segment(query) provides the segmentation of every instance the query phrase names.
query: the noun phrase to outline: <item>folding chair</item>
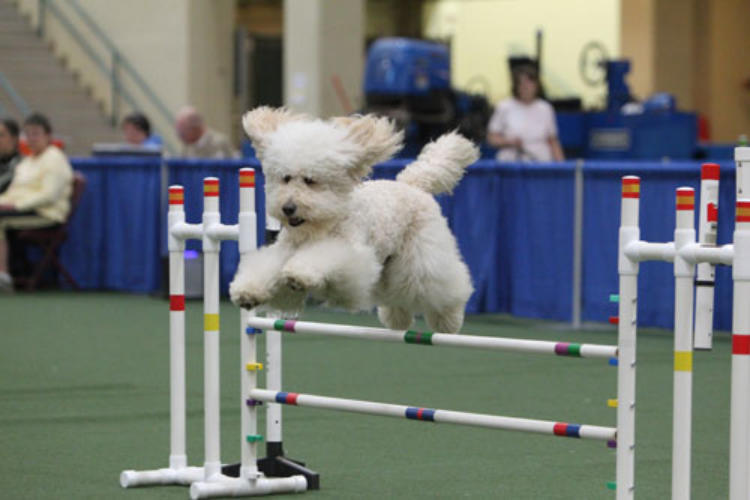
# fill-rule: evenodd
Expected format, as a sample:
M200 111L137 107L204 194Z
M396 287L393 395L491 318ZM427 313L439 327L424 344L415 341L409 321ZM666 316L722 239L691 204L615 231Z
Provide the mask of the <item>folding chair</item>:
M20 230L15 232L14 237L16 242L23 245L33 245L39 247L43 254L42 258L35 263L30 276L26 277L14 277L14 283L19 288L23 287L28 291L35 290L45 270L52 266L63 276L73 289L79 289L78 284L61 262L58 255L59 249L66 240L68 235L69 223L80 201L86 186L86 179L84 175L76 171L74 175L69 214L67 219L59 225L45 228Z

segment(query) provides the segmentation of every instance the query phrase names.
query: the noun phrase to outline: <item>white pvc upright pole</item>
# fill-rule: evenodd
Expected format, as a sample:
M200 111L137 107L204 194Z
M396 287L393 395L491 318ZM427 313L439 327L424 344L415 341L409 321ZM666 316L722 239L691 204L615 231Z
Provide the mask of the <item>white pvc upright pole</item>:
M203 246L204 270L204 416L205 461L204 468L206 480L221 472L220 447L220 394L219 357L219 257L220 241L207 236L209 226L220 223L219 202L219 178L204 178L204 201L203 220L204 234L202 242Z
M251 390L257 388L257 373L260 366L257 362L257 329L247 328L247 319L251 316L251 312L241 308L240 312L241 358L241 468L240 477L246 479L253 479L258 477L257 461L257 445L260 440L257 430L257 403L248 397ZM257 219L254 211L255 201L255 171L251 168L241 168L239 175L239 235L238 239L240 258L256 248L256 231Z
M269 390L280 392L282 381L282 345L281 332L274 330L266 330L266 386ZM282 442L282 412L281 405L276 403L268 403L266 413L266 427L267 441L270 446L276 446L280 447Z
M674 261L675 290L674 329L673 437L672 458L672 500L686 500L690 499L691 471L692 373L692 354L693 296L695 265L684 258L680 253L680 249L695 242L694 215L695 194L693 188L681 187L676 190L676 225L674 237L675 252Z
M697 266L695 305L694 349L712 349L712 332L713 328L715 265L707 262L701 262ZM698 243L706 247L715 247L717 243L717 227L719 180L720 169L718 164L712 163L702 164L701 176L699 223Z
M616 476L616 500L634 499L635 435L636 329L638 262L627 257L625 250L629 245L638 242L640 237L639 224L639 205L640 179L635 176L625 176L622 180L621 220L619 234L618 268L619 276L618 348L617 427Z
M737 199L734 238L733 278L734 282L733 297L733 323L730 437L730 500L747 500L750 496L749 472L750 466L750 433L748 429L750 422L750 198Z
M169 461L171 469L187 467L186 446L186 399L185 366L185 308L184 285L184 255L185 243L183 239L177 238L169 231L168 238L169 260L170 328L170 455ZM169 208L168 213L168 227L171 228L185 221L184 204L184 191L182 186L170 186L168 197Z

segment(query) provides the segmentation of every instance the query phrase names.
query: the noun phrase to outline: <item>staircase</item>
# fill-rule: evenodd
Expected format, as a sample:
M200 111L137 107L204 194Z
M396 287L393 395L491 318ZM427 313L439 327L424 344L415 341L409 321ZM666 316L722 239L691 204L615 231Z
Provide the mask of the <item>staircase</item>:
M119 142L123 139L118 128L112 125L99 106L78 83L76 79L55 56L45 42L38 38L26 19L19 13L15 5L9 0L0 0L0 72L26 104L29 110L11 98L7 90L0 86L0 110L21 122L28 110L38 111L47 116L52 123L54 136L65 141L65 150L68 155L75 156L89 155L93 142Z

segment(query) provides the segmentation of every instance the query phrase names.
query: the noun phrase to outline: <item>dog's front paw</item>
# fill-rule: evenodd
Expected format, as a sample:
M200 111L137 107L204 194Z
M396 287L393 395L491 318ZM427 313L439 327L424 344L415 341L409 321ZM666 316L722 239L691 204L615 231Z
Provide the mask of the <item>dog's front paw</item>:
M290 289L295 292L306 292L320 287L323 283L323 277L307 270L289 269L284 269L282 272L280 281Z
M235 305L245 309L252 309L260 305L267 303L271 298L270 294L266 293L261 290L250 287L240 287L232 283L230 286L230 298Z

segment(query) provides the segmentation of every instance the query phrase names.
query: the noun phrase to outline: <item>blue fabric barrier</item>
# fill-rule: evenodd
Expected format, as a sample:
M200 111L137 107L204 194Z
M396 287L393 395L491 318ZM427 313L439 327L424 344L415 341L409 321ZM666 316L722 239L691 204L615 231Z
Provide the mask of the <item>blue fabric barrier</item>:
M265 216L264 178L258 161L253 159L219 160L195 159L167 159L165 162L168 168L170 185L177 184L183 186L185 191L185 203L186 221L193 223L201 223L203 204L203 178L208 177L219 177L221 223L226 224L238 224L237 216L239 209L238 169L244 167L251 167L256 169L256 211L258 219L258 240L261 245L264 239L263 223ZM237 241L223 241L221 245L220 262L220 288L225 294L240 260ZM201 243L197 241L187 241L187 249L201 250ZM166 229L162 232L166 235Z
M566 321L571 320L574 191L575 163L522 165L480 160L470 169L453 194L437 197L471 272L475 289L468 305L469 313L489 312ZM186 221L201 222L203 177L212 176L220 178L222 223L236 224L238 202L237 169L244 166L256 167L256 207L259 217L259 241L264 217L263 175L257 160L198 160L130 158L97 158L72 159L73 167L86 175L89 183L61 255L67 267L84 288L148 292L160 289L161 258L166 255L166 220L161 183L162 165L168 169L168 183L185 186ZM604 321L618 309L608 301L609 295L617 292L617 245L621 176L631 174L641 176L641 236L647 241L669 241L673 240L675 187L686 185L699 189L700 163L585 162L584 163L584 197L582 315L584 320ZM671 265L664 263L642 263L639 287L639 324L669 328L673 323L673 282ZM732 241L734 194L734 165L723 162L719 210L719 244ZM715 327L725 330L731 329L731 269L720 267L717 271ZM223 242L221 264L221 287L225 293L238 261L237 242ZM408 161L395 160L376 166L372 178L394 178ZM200 249L200 242L190 242L187 248Z
M592 162L584 164L583 290L582 315L584 320L605 321L609 315L617 315L617 306L608 302L610 293L618 293L617 258L617 245L620 215L621 179L622 175L637 175L641 177L640 198L641 240L653 242L673 241L675 222L675 190L679 187L694 187L697 200L700 194L700 163L679 163L673 164ZM644 325L672 328L674 322L674 281L672 264L663 262L645 262L640 264L638 296L638 323ZM722 163L720 180L718 244L731 242L734 228L735 168L732 163ZM730 268L718 265L716 275L714 327L724 330L731 330L732 285ZM699 209L696 203L696 236L697 234Z
M149 292L158 289L160 281L159 244L162 230L160 211L160 159L149 158L119 157L115 158L75 158L70 161L74 169L84 174L88 182L77 211L71 221L69 238L61 250L61 259L82 288L120 290L139 292Z

